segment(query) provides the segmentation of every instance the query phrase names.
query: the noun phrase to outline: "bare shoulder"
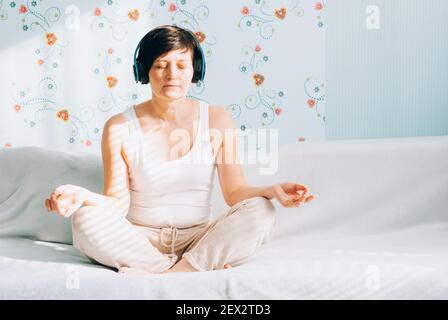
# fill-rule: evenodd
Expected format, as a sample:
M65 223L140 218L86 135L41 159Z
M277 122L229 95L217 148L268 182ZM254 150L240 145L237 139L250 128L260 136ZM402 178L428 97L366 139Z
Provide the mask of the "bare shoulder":
M235 123L234 122L232 114L224 107L215 105L210 105L209 108L209 118L210 122L209 124L211 128L222 129L230 128L234 128Z
M105 155L111 152L116 152L121 154L128 167L129 167L129 157L130 153L128 149L129 148L128 143L130 141L129 126L128 120L123 111L112 116L108 119L104 125L103 133L102 138L102 151ZM113 151L114 148L117 151Z
M123 111L110 117L106 122L104 126L104 129L106 129L114 133L122 133L122 135L116 136L114 137L121 138L125 138L128 131L128 121Z

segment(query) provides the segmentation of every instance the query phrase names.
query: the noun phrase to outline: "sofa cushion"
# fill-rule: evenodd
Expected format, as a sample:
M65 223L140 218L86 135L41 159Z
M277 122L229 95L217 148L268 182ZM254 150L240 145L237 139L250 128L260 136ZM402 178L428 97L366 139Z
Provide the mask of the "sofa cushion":
M50 150L39 147L22 147L18 148L8 148L0 150L0 226L0 236L19 236L46 241L72 244L70 220L53 213L48 212L45 207L45 198L48 198L53 189L62 184L73 184L82 186L95 192L102 192L103 180L103 174L101 158L93 155L76 155L65 152Z

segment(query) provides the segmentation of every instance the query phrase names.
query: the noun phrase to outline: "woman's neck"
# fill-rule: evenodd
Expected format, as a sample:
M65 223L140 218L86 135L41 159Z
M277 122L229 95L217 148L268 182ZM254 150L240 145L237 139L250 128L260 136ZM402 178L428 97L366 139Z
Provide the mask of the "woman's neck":
M143 107L146 112L156 119L164 122L173 124L177 123L182 122L182 120L191 116L192 108L193 107L191 101L185 97L177 100L164 100L156 98L153 98L146 103Z

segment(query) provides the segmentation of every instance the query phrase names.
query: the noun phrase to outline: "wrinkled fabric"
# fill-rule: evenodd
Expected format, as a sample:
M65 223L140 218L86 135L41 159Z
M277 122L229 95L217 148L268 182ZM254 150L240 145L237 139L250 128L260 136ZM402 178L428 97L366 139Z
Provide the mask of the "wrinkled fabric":
M249 184L262 186L287 181L305 184L314 196L314 200L297 208L283 208L275 199L277 222L272 239L243 263L230 269L219 269L207 272L136 275L123 275L110 268L92 262L72 245L71 221L45 211L44 200L53 185L68 183L84 186L96 193L102 192L101 158L86 158L33 147L0 149L0 299L207 299L446 299L448 295L448 161L448 136L434 137L308 142L281 147L278 154L278 171L272 176L260 175L258 165L242 165ZM214 192L211 202L214 218L229 209L219 192ZM164 231L165 252L170 252L171 233Z
M201 224L187 228L165 227L150 227L131 224L125 217L115 214L111 214L107 208L100 208L90 207L82 208L72 215L73 245L90 258L102 264L119 270L123 267L144 270L154 273L160 273L172 267L182 256L198 271L207 271L223 269L225 264L238 265L251 256L263 243L267 243L272 236L276 220L275 207L270 201L263 197L254 197L240 201L212 222Z

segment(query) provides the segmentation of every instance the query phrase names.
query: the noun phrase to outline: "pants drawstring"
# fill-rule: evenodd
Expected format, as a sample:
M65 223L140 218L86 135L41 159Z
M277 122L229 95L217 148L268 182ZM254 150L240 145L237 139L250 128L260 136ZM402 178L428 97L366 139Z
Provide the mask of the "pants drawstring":
M175 227L170 227L171 233L171 244L170 242L171 250L171 254L175 254L175 244L177 240L178 233L178 229ZM162 229L159 235L159 239L162 244L167 247L168 246L163 240L163 232L168 228L162 228Z

